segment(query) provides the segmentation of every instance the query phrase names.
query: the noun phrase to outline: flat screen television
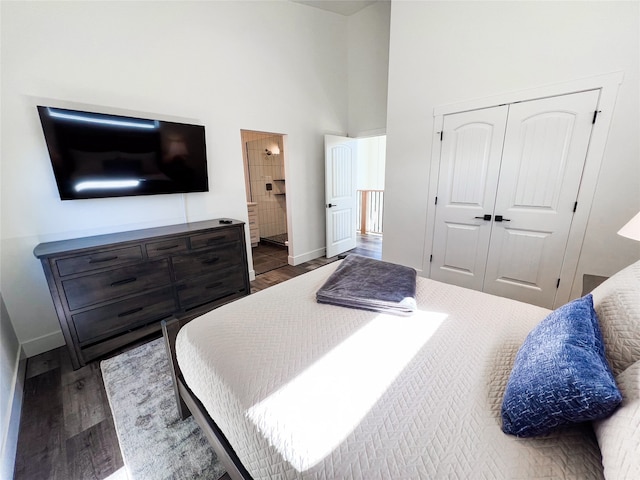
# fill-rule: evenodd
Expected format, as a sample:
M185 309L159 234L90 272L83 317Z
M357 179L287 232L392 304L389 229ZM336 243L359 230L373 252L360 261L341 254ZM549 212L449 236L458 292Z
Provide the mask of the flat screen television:
M99 113L95 113L43 106L37 106L60 198L64 200L208 191L208 176L204 126Z

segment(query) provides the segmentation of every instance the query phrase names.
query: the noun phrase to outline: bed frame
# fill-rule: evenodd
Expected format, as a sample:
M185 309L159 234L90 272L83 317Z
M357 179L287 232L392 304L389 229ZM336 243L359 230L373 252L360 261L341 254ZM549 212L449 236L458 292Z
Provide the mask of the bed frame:
M233 480L253 480L251 476L241 462L237 455L221 430L209 415L204 407L185 383L176 358L175 342L179 329L196 317L188 317L180 319L176 318L166 321L162 321L162 328L166 350L169 361L178 412L182 421L192 415L204 433L221 463L225 468L229 477Z

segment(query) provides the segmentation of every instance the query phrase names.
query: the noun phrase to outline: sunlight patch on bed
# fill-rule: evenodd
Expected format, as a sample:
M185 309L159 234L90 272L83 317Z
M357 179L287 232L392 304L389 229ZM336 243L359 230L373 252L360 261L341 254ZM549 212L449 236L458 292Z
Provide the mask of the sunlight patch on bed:
M448 314L419 311L410 317L401 317L390 315L379 315L277 391L247 410L248 417L288 462L301 472L311 468L336 449L357 426L417 353L441 325Z

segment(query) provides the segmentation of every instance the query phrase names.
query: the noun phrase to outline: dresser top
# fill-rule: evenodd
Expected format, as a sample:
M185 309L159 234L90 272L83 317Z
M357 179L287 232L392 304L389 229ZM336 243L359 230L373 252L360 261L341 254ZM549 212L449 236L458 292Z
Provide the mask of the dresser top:
M135 230L78 238L42 243L36 246L34 250L34 255L38 258L45 258L50 256L77 250L106 246L125 242L146 240L164 236L186 234L199 231L216 229L221 228L227 228L234 225L244 224L244 222L232 219L221 218L217 219L186 223L157 227Z

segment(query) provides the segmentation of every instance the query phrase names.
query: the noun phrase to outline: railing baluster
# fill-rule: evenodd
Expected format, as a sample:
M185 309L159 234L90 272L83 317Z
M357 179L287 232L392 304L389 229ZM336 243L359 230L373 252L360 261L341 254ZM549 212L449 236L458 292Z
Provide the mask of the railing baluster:
M357 199L356 230L362 234L371 233L383 234L382 220L383 216L383 202L384 190L357 190Z

